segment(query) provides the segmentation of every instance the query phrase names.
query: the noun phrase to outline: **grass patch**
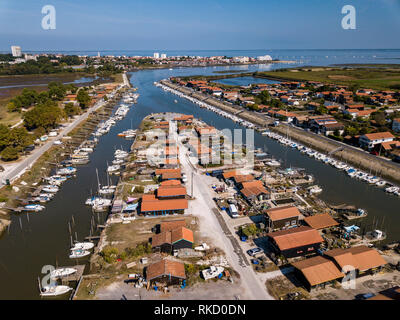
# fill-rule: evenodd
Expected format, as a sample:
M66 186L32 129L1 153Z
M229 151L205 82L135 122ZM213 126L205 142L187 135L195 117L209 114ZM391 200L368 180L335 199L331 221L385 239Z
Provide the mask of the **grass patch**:
M370 88L380 90L390 90L395 89L400 83L400 69L394 68L377 67L373 68L364 67L347 68L341 68L337 67L333 68L313 67L308 67L289 69L279 70L268 72L258 72L256 76L265 77L278 78L282 79L302 81L317 81L325 83L329 83L349 86L355 84L365 88Z

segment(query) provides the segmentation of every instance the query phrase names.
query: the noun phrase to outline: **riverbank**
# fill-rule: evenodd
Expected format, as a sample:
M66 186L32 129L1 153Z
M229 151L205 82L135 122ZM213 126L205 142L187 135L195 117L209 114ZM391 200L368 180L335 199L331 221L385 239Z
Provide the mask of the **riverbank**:
M332 157L348 163L356 168L359 168L377 176L384 178L389 181L396 184L400 184L400 174L399 165L389 161L369 154L356 148L313 133L308 132L286 124L282 124L277 127L271 127L271 129L283 135L291 138L308 146L325 153L329 153L336 150ZM159 81L170 88L178 91L200 101L211 105L223 111L233 114L262 128L265 128L275 120L262 114L249 111L240 106L229 104L212 97L174 84L167 80ZM337 150L338 148L343 148L342 150Z
M44 177L49 175L52 169L61 161L67 158L70 152L88 138L99 122L109 117L111 114L116 102L121 96L125 92L125 88L131 87L125 73L123 76L123 85L112 93L114 98L105 101L101 101L88 110L66 126L58 136L38 148L31 154L7 169L1 176L2 181L8 178L12 185L3 185L0 189L0 196L3 201L2 206L5 208L12 208L18 205L19 201L31 193L37 186ZM62 145L54 145L55 139L64 141ZM6 212L5 217L8 222L9 216ZM1 225L7 227L6 221Z

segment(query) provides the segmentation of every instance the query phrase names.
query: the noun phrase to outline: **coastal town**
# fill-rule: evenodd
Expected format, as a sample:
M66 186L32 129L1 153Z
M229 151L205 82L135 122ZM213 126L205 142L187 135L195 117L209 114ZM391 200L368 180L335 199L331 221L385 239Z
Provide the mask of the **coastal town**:
M90 86L49 85L46 93L55 106L69 115L44 126L33 117L25 116L42 105L35 90L25 91L10 101L7 109L25 114L16 127L22 124L33 139L8 160L3 152L2 220L0 225L5 233L11 222L7 215L37 215L46 214L46 207L62 189L64 183L79 176L80 170L90 163L91 157L103 136L112 136L125 142L125 147L114 146L113 160L105 166L106 182L100 180L97 166L95 172L97 188L82 203L91 214L90 233L81 240L72 230L75 224L74 215L68 225L70 239L69 264L51 271L52 285L45 285L39 280L40 297L62 297L72 299L137 299L294 300L396 299L399 290L400 248L398 241L388 242L383 222L367 227L360 222L368 216L366 209L350 205L338 205L322 200L319 196L323 190L316 182L317 178L302 168L288 167L265 150L249 143L237 144L230 134L190 114L177 112L151 112L140 119L137 126L125 126L123 131L115 132L112 128L139 107L141 93L132 85L124 68L118 67L117 75ZM342 171L352 178L362 181L395 197L399 194L397 165L399 149L399 91L358 88L312 81L288 81L252 76L259 81L245 85L226 85L219 81L249 75L226 74L200 78L191 76L163 79L152 84L156 90L191 102L194 108L205 109L281 144ZM154 55L153 61L162 64L166 57ZM196 61L230 62L207 57ZM175 99L173 104L179 109L180 102Z

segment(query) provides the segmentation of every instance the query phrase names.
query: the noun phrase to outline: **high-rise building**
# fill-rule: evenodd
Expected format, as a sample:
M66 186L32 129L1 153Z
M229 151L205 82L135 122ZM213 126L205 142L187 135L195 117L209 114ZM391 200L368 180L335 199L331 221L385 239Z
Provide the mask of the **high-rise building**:
M161 59L166 59L167 57L168 56L164 53L161 54Z
M153 56L155 59L159 59L160 55L158 52L155 52Z
M11 49L13 57L21 57L22 55L21 47L19 46L11 46Z

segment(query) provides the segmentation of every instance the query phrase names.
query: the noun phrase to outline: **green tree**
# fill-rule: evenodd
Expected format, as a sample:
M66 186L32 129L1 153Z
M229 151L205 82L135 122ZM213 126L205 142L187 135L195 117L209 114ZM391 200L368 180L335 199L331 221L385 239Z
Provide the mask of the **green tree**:
M28 129L33 129L41 127L47 129L51 127L54 128L58 124L62 117L62 110L54 103L50 103L41 104L36 106L31 110L30 110L24 114L24 126Z
M1 152L1 156L2 160L7 161L17 160L18 158L18 151L15 147L9 146L8 146Z
M79 103L81 108L84 109L88 107L90 103L91 99L91 98L88 93L85 89L80 89L78 92L77 96L77 100Z
M66 89L64 85L62 83L58 82L50 82L48 85L49 90L48 93L49 97L56 100L61 100L65 97L66 93Z
M80 114L80 110L81 111L80 107L73 104L73 103L69 103L65 105L64 110L65 113L67 117L72 117L72 116Z

